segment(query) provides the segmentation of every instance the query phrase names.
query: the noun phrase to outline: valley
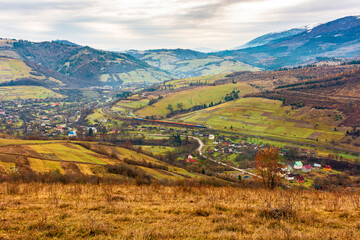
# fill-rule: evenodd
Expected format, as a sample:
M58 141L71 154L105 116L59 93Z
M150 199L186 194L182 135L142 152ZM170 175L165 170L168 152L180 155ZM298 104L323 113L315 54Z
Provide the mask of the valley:
M0 239L273 239L359 239L360 193L360 76L359 17L349 16L311 27L303 27L265 34L237 47L213 52L202 52L183 48L136 50L104 50L63 40L43 41L39 42L6 38L0 40ZM134 44L143 37L137 32L128 30ZM119 29L99 24L110 32L120 31L122 21L118 21ZM192 14L195 20L204 10L196 8ZM110 42L114 40L106 34L100 38ZM157 29L155 35L166 29Z

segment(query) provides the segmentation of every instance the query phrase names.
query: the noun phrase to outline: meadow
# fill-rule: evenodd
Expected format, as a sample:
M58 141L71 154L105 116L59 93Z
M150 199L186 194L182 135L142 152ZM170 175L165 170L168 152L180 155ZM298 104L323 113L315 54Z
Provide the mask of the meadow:
M150 82L157 83L169 79L169 76L165 73L162 74L162 72L147 70L139 69L125 73L121 73L117 75L124 83L141 82ZM104 81L105 77L102 77L102 81Z
M196 77L179 79L168 81L165 83L164 84L164 85L168 85L175 89L183 87L188 87L191 83L194 84L198 84L200 83L205 85L208 84L213 84L215 81L226 78L227 77L225 76L229 74L217 74L215 75L208 75Z
M5 176L12 173L15 166L18 174L28 174L29 172L40 173L44 173L57 170L62 174L89 175L104 177L120 177L111 173L107 172L106 165L124 164L133 169L140 169L155 180L162 180L177 181L189 179L210 179L210 177L203 175L189 172L182 168L176 167L134 150L108 145L103 145L96 143L90 143L62 141L24 141L20 140L4 139L3 142L9 140L9 143L0 145L0 174ZM163 153L171 148L167 148L161 152Z
M48 78L42 74L33 71L31 67L28 66L25 62L21 60L8 58L0 57L0 83L9 82L9 81L24 78L31 78L40 80L49 81L57 84L61 86L64 85L61 81L52 77ZM3 55L3 51L0 51Z
M301 140L323 142L338 142L346 135L346 129L335 129L337 125L342 121L336 121L335 117L342 113L332 110L325 110L304 108L295 110L288 106L283 106L282 101L272 100L261 98L243 98L238 100L179 116L176 119L186 122L202 124L215 129L227 130L262 136L276 136L284 139Z
M45 88L40 86L16 86L12 87L0 87L0 99L8 100L19 99L17 98L24 99L28 99L59 98L63 98L64 96L62 95Z
M240 90L239 97L247 94L256 92L257 90L247 84L241 83L234 84L229 84L214 86L199 87L189 90L172 93L162 99L151 106L147 106L137 111L136 113L141 116L150 116L154 115L159 116L165 116L171 111L167 108L170 103L175 111L180 109L178 104L182 104L181 108L186 109L190 108L196 105L208 105L212 102L215 104L220 101L224 101L225 96L235 90L235 91Z
M360 238L360 196L358 192L330 192L301 190L273 190L224 187L209 187L193 186L171 187L156 185L144 186L128 185L52 184L30 183L0 183L1 215L0 238L5 239L163 239L339 239L344 240Z

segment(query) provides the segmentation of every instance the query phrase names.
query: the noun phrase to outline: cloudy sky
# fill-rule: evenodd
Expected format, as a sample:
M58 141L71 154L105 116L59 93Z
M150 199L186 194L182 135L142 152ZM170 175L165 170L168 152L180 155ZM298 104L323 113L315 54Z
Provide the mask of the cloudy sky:
M66 39L80 44L102 49L144 49L167 48L191 48L206 47L216 49L229 49L240 45L260 35L271 32L324 22L351 15L360 15L360 0L354 0L196 0L37 0L0 0L0 37L23 39L35 41L43 41L59 39Z

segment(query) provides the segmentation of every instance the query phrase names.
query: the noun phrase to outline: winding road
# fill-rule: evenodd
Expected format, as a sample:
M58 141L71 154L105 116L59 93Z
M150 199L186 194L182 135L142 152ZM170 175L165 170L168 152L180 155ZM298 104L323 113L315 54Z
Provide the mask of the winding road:
M202 156L206 159L216 163L233 169L234 170L238 171L244 174L254 176L252 177L262 178L262 177L258 175L242 169L235 167L232 166L219 161L217 161L213 159L209 158L202 153L202 148L205 146L201 139L200 139L196 137L190 136L190 138L197 140L199 144L199 146L197 150L199 152L200 156Z

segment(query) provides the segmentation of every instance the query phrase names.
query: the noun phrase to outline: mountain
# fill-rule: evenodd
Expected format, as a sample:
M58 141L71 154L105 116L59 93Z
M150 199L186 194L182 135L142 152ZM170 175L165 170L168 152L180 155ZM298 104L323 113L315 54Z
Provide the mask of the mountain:
M360 55L360 18L355 16L349 16L326 23L317 26L303 31L300 29L294 29L280 33L272 34L268 34L253 40L246 44L247 48L219 52L215 54L220 57L231 57L239 61L265 69L275 69L286 66L290 66L313 63L319 59L334 58L352 58Z
M44 42L36 43L25 41L18 41L14 43L14 49L22 58L70 77L76 80L78 86L105 85L118 85L129 82L140 81L157 82L170 79L170 75L147 64L127 54L104 51L91 48L86 46L72 45L54 42Z
M145 81L150 82L160 82L171 79L171 75L127 54L99 50L73 43L66 40L57 40L50 42L33 42L21 40L7 39L0 39L0 67L4 69L5 73L0 75L0 84L3 85L40 85L46 87L83 87L107 85L120 85L124 83L141 82Z
M239 71L254 71L259 69L229 57L222 57L197 51L186 49L159 49L155 50L147 50L143 51L131 50L125 52L143 61L152 66L163 70L169 72L177 78L184 78L224 73L229 73Z
M201 47L193 49L195 51L206 53L208 53L220 51L215 49L204 47Z
M262 36L256 38L245 44L238 47L234 48L234 50L249 48L254 47L265 45L280 39L297 35L298 34L303 33L307 31L307 28L295 28L293 29L281 32L269 33Z
M69 41L67 40L54 40L53 42L62 44L70 46L81 46L77 44Z

